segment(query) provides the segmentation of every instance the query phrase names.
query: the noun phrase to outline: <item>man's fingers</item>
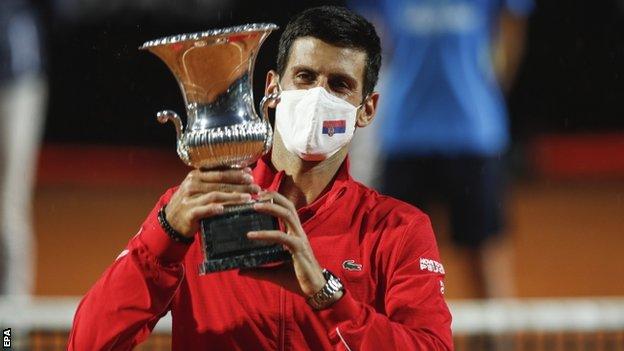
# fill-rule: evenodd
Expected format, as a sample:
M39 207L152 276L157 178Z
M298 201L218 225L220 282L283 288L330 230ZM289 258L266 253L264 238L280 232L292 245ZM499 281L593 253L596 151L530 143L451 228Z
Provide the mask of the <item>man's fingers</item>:
M194 178L202 182L209 183L217 183L240 184L252 184L254 180L252 174L245 169L244 170L236 169L232 169L228 170L222 170L204 171L196 170L190 173L189 172L189 177Z
M243 185L222 183L214 183L196 182L189 185L187 194L190 196L198 194L201 194L218 191L219 192L227 192L248 193L253 194L257 193L262 189L256 184L247 184Z
M277 230L270 231L253 231L248 233L247 236L250 240L261 240L273 244L280 244L285 246L293 254L298 251L298 240L293 236Z
M249 168L246 168L242 170L238 169L204 171L196 170L189 173L186 179L181 186L181 190L185 195L190 196L217 191L222 192L258 193L262 189L258 185L253 183L253 177Z
M272 199L275 203L292 211L296 213L296 209L293 203L287 198L283 195L277 192L271 191L273 192L266 192L259 194L261 195L260 199Z
M223 213L224 208L222 204L218 204L212 203L214 204L210 204L196 207L191 210L191 216L194 218L206 218L218 215Z
M301 231L300 223L297 214L293 211L289 209L278 204L267 202L258 202L254 204L254 210L263 213L275 216L283 220L286 225L291 229L298 233Z
M207 205L215 203L223 204L224 203L235 203L246 202L251 200L251 195L247 193L241 193L219 192L215 192L217 191L204 194L199 196L191 200L194 205L197 206Z

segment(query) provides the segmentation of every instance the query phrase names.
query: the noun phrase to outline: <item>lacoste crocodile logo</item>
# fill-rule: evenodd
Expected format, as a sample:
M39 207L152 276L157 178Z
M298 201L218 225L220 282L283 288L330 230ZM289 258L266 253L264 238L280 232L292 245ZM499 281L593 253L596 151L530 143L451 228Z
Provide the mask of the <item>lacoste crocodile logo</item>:
M346 260L342 263L342 267L346 270L353 271L361 271L362 269L362 264L355 263L355 261L353 260Z

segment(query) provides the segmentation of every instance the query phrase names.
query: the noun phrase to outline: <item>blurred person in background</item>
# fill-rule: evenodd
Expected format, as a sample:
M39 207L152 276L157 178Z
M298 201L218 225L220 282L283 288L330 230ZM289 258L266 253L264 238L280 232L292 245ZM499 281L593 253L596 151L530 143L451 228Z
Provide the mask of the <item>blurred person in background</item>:
M503 91L510 87L523 54L526 20L534 5L532 0L489 0L483 1L451 0L403 0L373 1L351 1L351 5L375 22L381 30L390 63L384 68L386 90L380 109L381 121L377 132L381 139L381 152L383 171L381 186L383 192L426 209L432 200L443 200L448 206L453 242L468 252L466 266L476 285L478 297L501 297L514 295L512 252L508 239L504 236L505 154L509 144L508 121ZM374 137L367 140L360 139L359 144L378 144ZM370 179L372 170L364 170L364 179ZM372 155L371 148L366 146L368 155ZM377 164L367 160L368 165Z
M34 6L26 0L1 0L0 5L0 294L27 295L33 292L35 254L35 238L32 226L32 200L38 151L45 110L46 84L42 69L42 52L38 19Z

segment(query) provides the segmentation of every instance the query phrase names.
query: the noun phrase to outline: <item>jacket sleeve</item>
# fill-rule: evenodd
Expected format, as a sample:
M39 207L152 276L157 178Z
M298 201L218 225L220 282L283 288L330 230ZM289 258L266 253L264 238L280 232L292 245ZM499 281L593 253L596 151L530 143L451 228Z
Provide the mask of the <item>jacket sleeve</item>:
M389 266L385 271L385 284L380 285L384 291L384 314L377 312L373 307L355 300L346 287L346 292L341 299L329 308L318 312L320 319L328 331L330 339L338 350L378 351L383 350L452 350L451 316L443 297L444 289L444 269L440 263L438 250L428 217L420 214L408 227L393 251Z
M170 303L184 278L184 269L182 262L189 246L171 240L162 230L157 219L157 212L171 195L174 188L163 195L142 226L138 234L131 239L127 247L87 293L78 306L69 339L68 350L130 350L136 345L146 339L158 320L168 312Z

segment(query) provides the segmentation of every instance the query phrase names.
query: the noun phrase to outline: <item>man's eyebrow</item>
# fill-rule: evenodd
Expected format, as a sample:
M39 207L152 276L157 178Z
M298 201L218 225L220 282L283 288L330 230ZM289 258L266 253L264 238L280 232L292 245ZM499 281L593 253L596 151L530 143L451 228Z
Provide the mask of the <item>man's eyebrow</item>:
M316 70L311 67L304 65L296 65L291 68L292 71L304 71L317 72Z

